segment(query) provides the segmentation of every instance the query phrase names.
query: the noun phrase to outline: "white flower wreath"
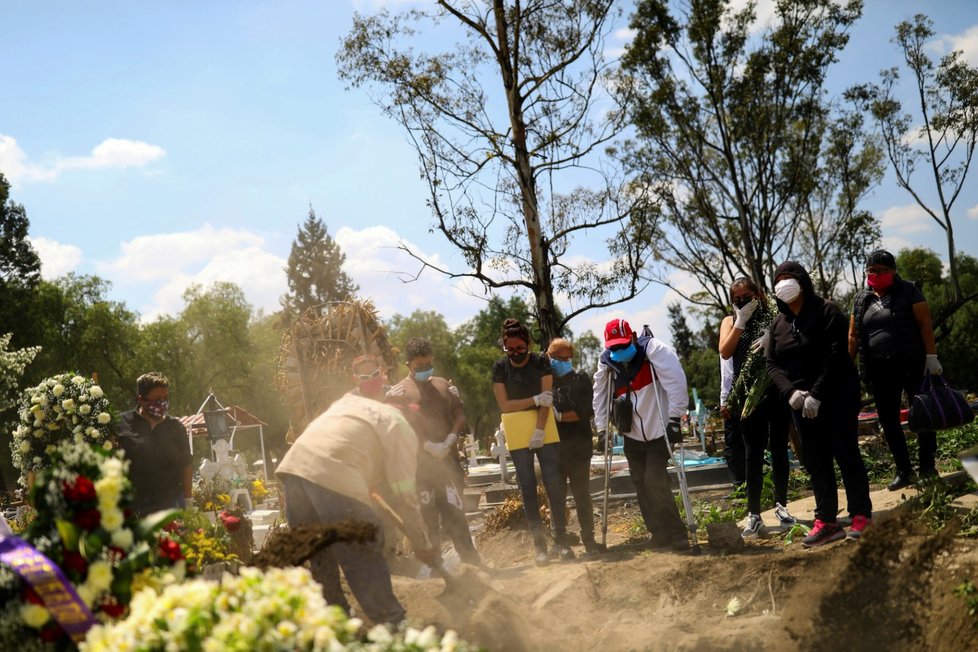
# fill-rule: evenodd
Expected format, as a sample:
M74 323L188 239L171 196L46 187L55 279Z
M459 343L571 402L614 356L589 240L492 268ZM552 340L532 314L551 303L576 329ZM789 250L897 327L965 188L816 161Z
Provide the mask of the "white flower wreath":
M68 439L111 447L108 437L112 420L109 405L102 389L91 380L76 374L66 373L51 377L24 392L18 408L19 426L14 430L11 445L13 465L21 472L19 483L26 488L28 474L47 465L47 460L57 444Z

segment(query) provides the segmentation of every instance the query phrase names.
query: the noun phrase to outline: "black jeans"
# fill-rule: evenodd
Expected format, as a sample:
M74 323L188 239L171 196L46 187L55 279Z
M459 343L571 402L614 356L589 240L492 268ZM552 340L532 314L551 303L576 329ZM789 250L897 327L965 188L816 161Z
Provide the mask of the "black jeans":
M816 503L815 518L831 523L837 521L838 505L838 488L833 461L838 463L846 493L848 512L850 516L861 515L871 519L872 511L867 472L858 447L858 397L854 400L826 397L821 404L818 417L814 419L803 418L801 410L791 410L791 415L802 441L802 461L811 478Z
M775 501L783 505L787 504L787 490L789 470L788 449L788 431L789 417L787 405L769 394L748 418L741 420L740 425L746 451L746 475L748 512L759 515L763 480L764 451L769 448L771 452L771 459Z
M464 510L461 468L456 461L448 458L439 460L433 458L419 462L418 473L418 489L420 508L430 540L436 549L441 549L441 527L444 526L461 560L467 563L479 565L481 561L473 543ZM423 451L419 455L430 455Z
M405 611L393 592L389 567L383 555L383 527L375 512L370 506L296 476L282 474L281 479L286 494L286 517L290 527L306 524L334 524L350 518L377 525L377 539L368 543L335 543L324 548L311 559L311 571L313 578L323 586L323 593L328 603L340 606L349 613L350 606L342 590L339 572L341 568L352 591L367 617L375 623L397 623L403 620Z
M740 427L741 421L738 415L731 414L730 418L723 421L724 431L724 455L731 483L736 486L742 485L746 480L746 454L744 438Z
M565 488L568 481L574 500L581 531L581 538L583 543L594 543L594 533L593 510L590 492L590 465L592 454L592 444L589 438L578 436L562 439L560 445L560 461L561 483Z
M923 361L918 365L907 362L889 360L885 361L874 360L870 369L869 384L876 402L879 421L898 472L908 475L913 471L905 434L900 422L903 394L910 402L920 390L923 377ZM919 448L919 468L921 472L928 472L935 469L935 456L937 448L937 436L935 431L917 433Z
M535 450L527 448L510 451L530 531L535 535L543 535L537 495L537 483L533 461L534 455L538 458L543 482L550 508L555 535L560 536L566 534L566 495L560 472L560 443L552 443Z
M687 539L686 530L680 517L672 492L667 470L669 456L668 447L663 437L647 441L639 441L626 436L624 440L624 451L629 467L629 474L636 489L638 502L642 516L648 530L658 541L663 543Z

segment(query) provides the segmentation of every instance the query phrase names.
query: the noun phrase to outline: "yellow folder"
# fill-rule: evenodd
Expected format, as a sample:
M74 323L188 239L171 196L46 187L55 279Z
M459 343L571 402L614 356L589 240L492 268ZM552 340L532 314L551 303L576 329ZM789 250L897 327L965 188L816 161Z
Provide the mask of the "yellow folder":
M511 451L528 448L529 441L536 427L538 411L534 409L502 414L502 422L506 440L507 449ZM559 443L558 432L552 410L549 410L544 429L545 435L544 444Z

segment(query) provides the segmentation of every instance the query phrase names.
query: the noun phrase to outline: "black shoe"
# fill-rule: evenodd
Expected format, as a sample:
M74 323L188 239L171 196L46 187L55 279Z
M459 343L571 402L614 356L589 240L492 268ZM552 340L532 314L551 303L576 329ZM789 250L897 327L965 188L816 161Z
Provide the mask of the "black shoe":
M940 476L938 472L933 466L928 468L922 468L919 470L918 477L923 480L924 479L936 478Z
M657 541L653 540L652 549L667 552L678 552L687 551L689 548L689 542L686 536L666 538Z
M895 491L906 487L913 484L914 480L911 474L902 472L898 472L897 474L887 487L888 491Z

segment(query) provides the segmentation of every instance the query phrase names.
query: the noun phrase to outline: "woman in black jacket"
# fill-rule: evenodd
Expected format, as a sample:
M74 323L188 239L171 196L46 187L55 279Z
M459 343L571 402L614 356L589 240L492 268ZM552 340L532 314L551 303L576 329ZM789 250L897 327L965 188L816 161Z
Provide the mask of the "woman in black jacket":
M905 435L900 420L901 399L904 392L909 400L920 390L924 373L941 374L942 368L938 358L928 303L919 289L913 284L898 277L894 256L886 250L876 250L869 255L866 267L868 288L856 294L849 326L849 352L854 359L858 351L861 372L875 399L879 421L896 466L896 476L888 487L893 492L915 481ZM919 447L919 472L921 477L936 476L935 457L937 446L936 432L917 432Z
M775 293L780 314L773 321L767 351L767 370L782 399L788 402L795 426L801 437L803 463L811 478L816 503L814 527L802 542L808 548L845 538L846 533L837 522L838 496L833 460L838 463L844 484L852 523L848 536L857 539L869 524L872 512L867 473L858 446L858 416L860 397L858 374L848 352L848 323L836 304L816 295L808 272L799 264L789 260L775 270Z

